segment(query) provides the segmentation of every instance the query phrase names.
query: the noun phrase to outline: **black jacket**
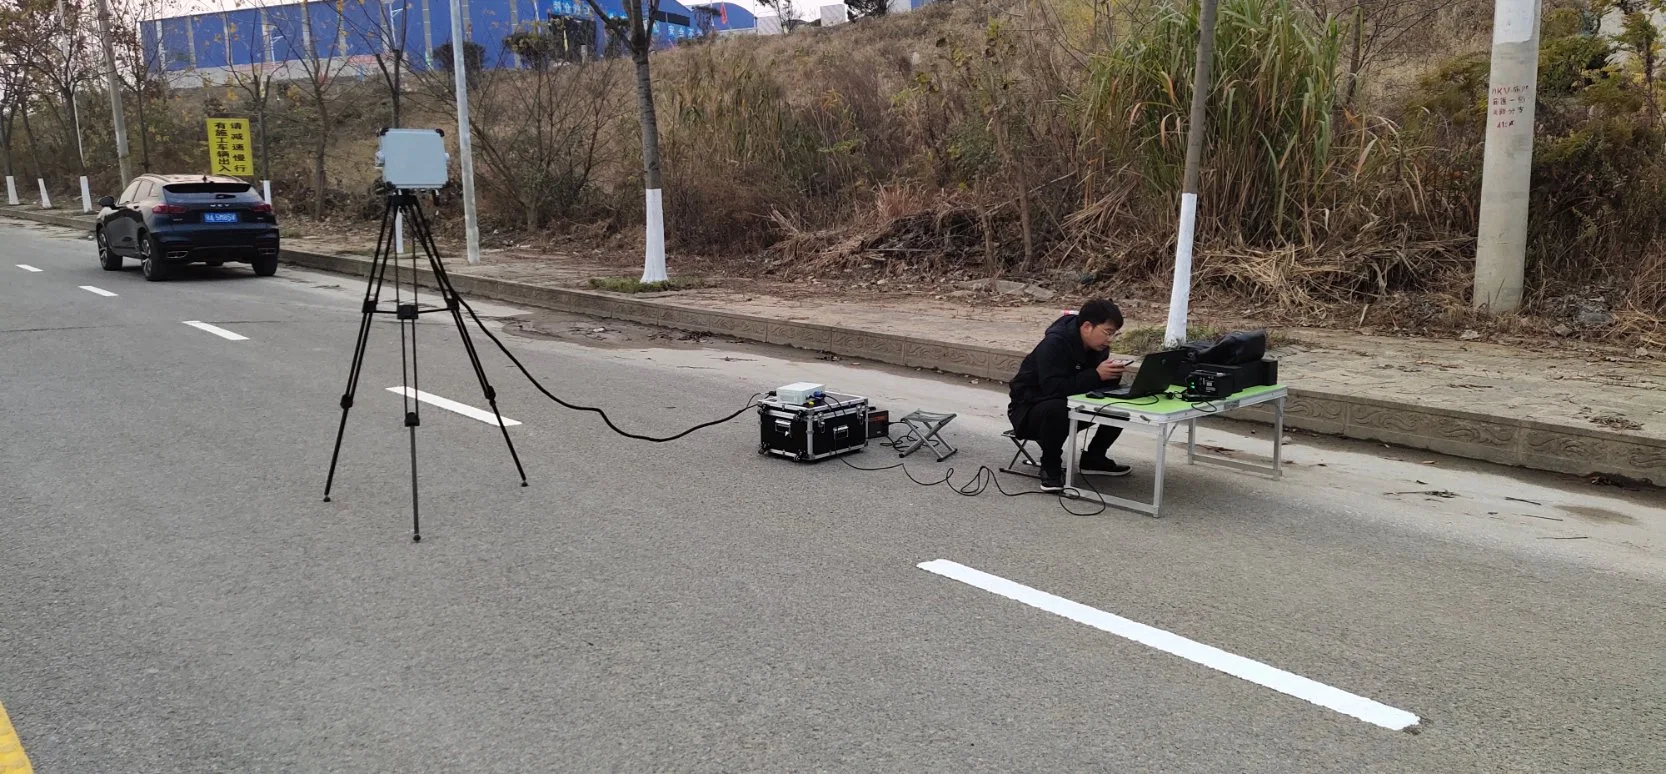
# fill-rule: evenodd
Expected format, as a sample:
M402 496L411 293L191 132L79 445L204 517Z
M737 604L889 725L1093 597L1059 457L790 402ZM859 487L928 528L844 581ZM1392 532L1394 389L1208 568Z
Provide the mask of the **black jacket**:
M1120 380L1102 381L1097 374L1097 366L1109 357L1109 351L1088 351L1081 340L1079 317L1067 314L1050 325L1043 339L1023 361L1017 374L1010 383L1011 410L1026 407L1048 399L1059 398L1116 385Z

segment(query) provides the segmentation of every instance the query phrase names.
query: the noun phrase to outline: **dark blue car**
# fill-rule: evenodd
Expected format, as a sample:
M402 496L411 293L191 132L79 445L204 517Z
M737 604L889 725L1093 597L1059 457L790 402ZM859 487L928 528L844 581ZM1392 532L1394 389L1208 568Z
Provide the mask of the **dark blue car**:
M139 259L145 279L152 281L166 280L179 266L196 262L216 266L229 262L250 263L258 276L270 276L276 273L279 250L279 230L272 206L262 200L250 184L231 177L144 174L135 179L118 199L104 196L95 231L101 266L108 271L121 270L124 256Z

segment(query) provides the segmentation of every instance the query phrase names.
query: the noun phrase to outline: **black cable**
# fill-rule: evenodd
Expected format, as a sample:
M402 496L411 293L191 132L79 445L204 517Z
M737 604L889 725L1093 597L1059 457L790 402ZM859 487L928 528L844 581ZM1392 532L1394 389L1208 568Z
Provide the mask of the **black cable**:
M979 466L972 479L963 485L956 485L951 481L956 469L948 467L942 478L934 481L923 481L915 477L903 462L879 467L862 467L851 462L842 455L839 460L852 469L867 472L881 472L901 468L905 476L915 484L926 487L945 485L957 494L968 497L980 496L993 484L997 492L1007 497L1016 497L1028 495L1052 495L1057 497L1061 508L1072 515L1086 517L1099 515L1108 509L1102 496L1090 482L1088 486L1099 499L1099 509L1092 512L1076 512L1064 503L1073 497L1066 493L1073 490L1080 496L1080 490L1072 486L1055 493L1037 489L1014 492L1008 492L1001 485L996 472L986 465Z
M457 300L479 328L537 389L544 395L561 406L575 411L595 413L600 416L608 428L619 435L630 439L661 443L677 440L699 430L725 423L733 420L754 407L758 398L763 397L762 393L752 395L743 407L720 419L696 425L676 434L663 437L654 437L627 432L616 426L604 410L600 408L569 403L549 391L484 323L466 299L458 295Z

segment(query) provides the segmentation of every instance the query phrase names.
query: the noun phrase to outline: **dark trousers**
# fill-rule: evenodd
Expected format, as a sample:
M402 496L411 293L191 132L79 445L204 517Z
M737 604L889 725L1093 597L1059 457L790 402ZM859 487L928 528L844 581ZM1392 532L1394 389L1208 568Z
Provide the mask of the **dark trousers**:
M1062 470L1063 447L1070 433L1066 399L1050 399L1028 406L1009 407L1009 418L1018 437L1037 443L1041 451L1040 465L1046 470ZM1086 454L1104 455L1121 433L1121 428L1100 425L1095 427ZM1078 431L1089 423L1078 423Z

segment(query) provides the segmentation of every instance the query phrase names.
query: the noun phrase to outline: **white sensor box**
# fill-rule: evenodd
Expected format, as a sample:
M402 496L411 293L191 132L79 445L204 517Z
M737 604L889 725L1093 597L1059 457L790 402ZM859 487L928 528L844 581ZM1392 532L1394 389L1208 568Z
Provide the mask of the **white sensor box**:
M779 387L776 391L776 399L780 402L787 405L803 405L816 395L825 392L825 386L821 384L800 382Z

